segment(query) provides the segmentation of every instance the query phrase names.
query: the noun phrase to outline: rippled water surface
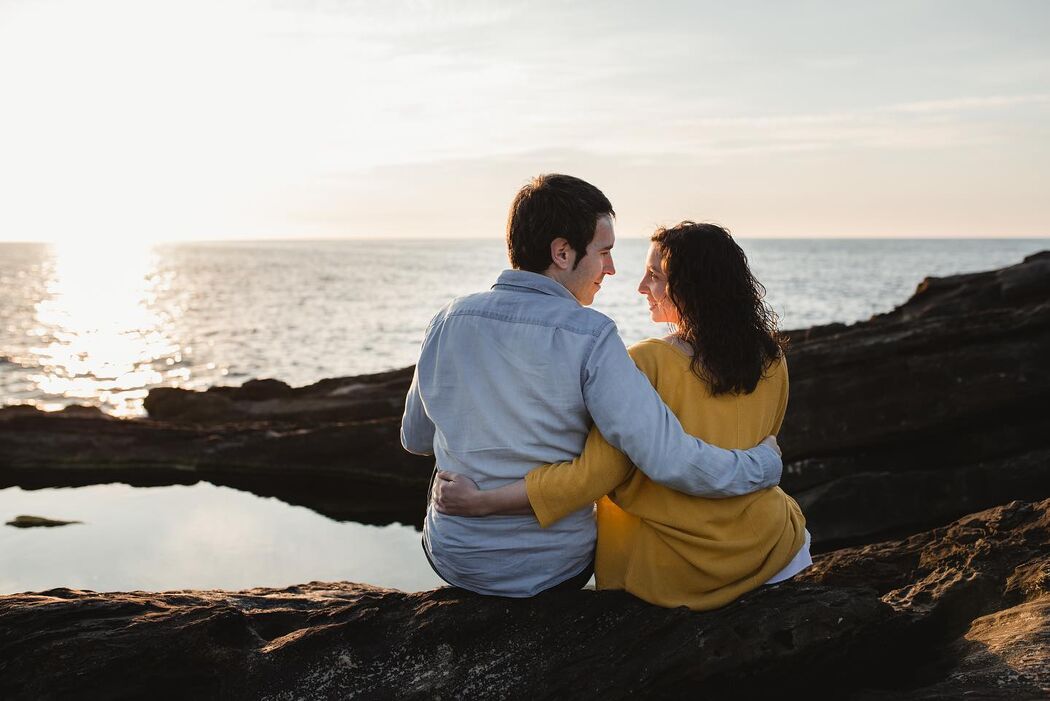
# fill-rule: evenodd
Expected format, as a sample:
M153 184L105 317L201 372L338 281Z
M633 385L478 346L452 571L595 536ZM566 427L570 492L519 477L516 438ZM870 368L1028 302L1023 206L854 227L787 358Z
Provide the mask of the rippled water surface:
M163 245L130 249L0 244L0 399L5 403L30 403L50 410L71 403L92 403L116 415L137 415L149 388L159 386L201 388L215 384L239 384L252 377L276 377L298 386L323 378L384 370L413 364L426 322L442 304L457 295L489 287L506 263L502 241L399 241L284 242ZM1021 261L1024 255L1050 247L1048 240L741 240L785 328L863 319L903 302L923 277L987 269ZM614 252L619 273L606 282L594 306L614 317L628 343L665 330L649 323L645 304L635 291L648 244L638 239L620 239Z

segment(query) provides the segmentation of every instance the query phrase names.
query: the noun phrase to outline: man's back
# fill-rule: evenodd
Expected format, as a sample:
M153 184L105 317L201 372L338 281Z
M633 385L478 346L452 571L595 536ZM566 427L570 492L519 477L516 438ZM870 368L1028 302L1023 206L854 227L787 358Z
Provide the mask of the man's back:
M746 451L718 449L688 435L629 357L612 321L588 308L607 276L616 274L611 254L615 239L612 204L596 187L570 175L541 175L520 189L511 206L507 230L508 256L515 270L504 271L492 291L456 300L435 317L427 332L402 420L402 445L411 452L435 455L439 468L472 478L484 489L519 480L535 465L574 458L582 449L592 419L604 437L655 482L684 493L717 497L744 494L778 483L782 466L776 450L765 445ZM591 509L584 508L542 531L533 516L495 516L484 519L452 517L428 509L423 543L436 569L451 583L483 593L527 597L583 573L591 562L595 532Z
M433 450L439 468L469 476L483 489L498 487L520 479L537 464L573 459L582 450L590 425L583 389L587 359L602 335L617 333L611 319L580 305L564 287L544 276L522 271L505 271L492 290L452 301L435 319L427 333L417 370L418 390L427 415L434 425ZM595 533L591 507L582 509L547 529L541 529L533 516L505 516L480 519L449 516L430 508L425 522L424 545L435 567L450 583L482 593L528 597L582 572L592 560Z

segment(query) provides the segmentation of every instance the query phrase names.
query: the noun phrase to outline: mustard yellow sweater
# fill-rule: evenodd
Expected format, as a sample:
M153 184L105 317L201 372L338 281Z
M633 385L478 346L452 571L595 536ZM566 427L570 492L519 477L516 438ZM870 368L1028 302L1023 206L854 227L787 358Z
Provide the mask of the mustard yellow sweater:
M582 454L574 461L535 468L526 477L526 490L538 520L544 527L597 499L598 534L595 570L598 589L623 589L653 604L706 610L719 607L760 586L787 565L804 543L805 520L796 502L777 487L742 496L722 499L689 496L656 484L634 466L625 455L608 444L597 429L592 429ZM717 446L729 449L754 447L765 436L779 432L787 404L789 378L783 359L769 368L752 394L712 396L708 385L690 371L690 356L667 341L650 339L632 346L628 351L688 433Z

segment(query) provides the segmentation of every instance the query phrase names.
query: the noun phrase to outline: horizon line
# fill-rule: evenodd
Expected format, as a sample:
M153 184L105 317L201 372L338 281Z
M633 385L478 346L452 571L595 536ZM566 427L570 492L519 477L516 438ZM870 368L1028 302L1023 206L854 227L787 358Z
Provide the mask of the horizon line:
M323 243L361 241L410 241L414 242L443 241L503 241L502 237L488 236L428 236L353 235L334 237L255 237L216 239L176 239L100 241L99 244L138 244L151 245L254 243ZM996 241L1050 240L1050 233L994 236L982 235L923 235L913 236L892 234L888 235L838 235L834 236L758 235L733 234L733 239L742 240L787 241L791 240L802 241ZM0 245L60 245L89 243L86 241L0 239ZM648 235L618 235L617 240L648 241Z

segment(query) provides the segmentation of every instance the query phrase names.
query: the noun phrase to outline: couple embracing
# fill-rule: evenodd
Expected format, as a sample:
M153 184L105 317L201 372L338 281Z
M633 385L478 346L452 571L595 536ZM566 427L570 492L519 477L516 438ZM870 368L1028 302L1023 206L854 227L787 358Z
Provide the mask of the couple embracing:
M486 595L527 597L553 590L583 587L594 573L598 589L623 589L653 604L704 610L722 606L752 589L789 578L811 564L805 520L797 504L778 487L782 464L775 438L787 409L788 379L781 340L742 250L720 226L687 222L654 233L639 291L648 300L652 321L672 324L673 333L625 348L612 320L589 307L607 275L613 275L614 211L608 199L595 186L567 175L544 175L522 188L513 201L506 228L510 264L490 290L453 300L434 317L426 332L402 421L401 441L409 452L436 456L437 470L423 532L423 548L436 573L449 584Z

